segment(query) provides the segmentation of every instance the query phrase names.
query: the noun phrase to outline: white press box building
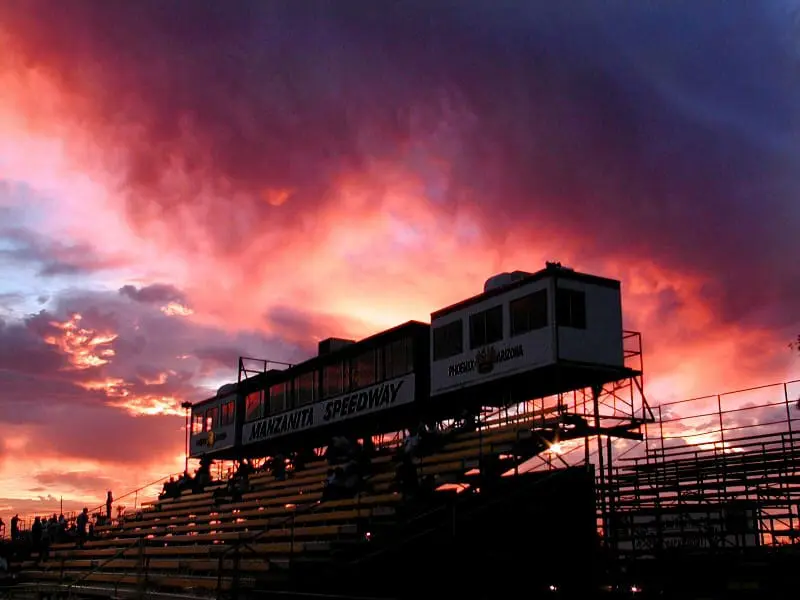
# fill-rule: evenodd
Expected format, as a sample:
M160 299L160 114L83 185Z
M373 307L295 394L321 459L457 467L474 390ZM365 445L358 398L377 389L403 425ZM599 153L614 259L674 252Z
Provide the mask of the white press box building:
M608 382L627 376L624 362L621 294L619 281L576 272L553 263L537 273L515 272L498 275L487 280L483 293L433 313L431 317L431 397L436 398L475 396L485 403L500 404L510 399L527 399Z

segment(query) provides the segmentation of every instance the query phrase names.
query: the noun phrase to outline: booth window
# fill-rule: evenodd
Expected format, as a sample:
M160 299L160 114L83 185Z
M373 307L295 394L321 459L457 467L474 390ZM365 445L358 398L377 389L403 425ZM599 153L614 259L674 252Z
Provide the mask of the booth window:
M434 361L443 360L463 353L463 334L462 319L438 327L433 330L433 357Z
M383 348L384 366L384 379L390 379L402 376L407 374L413 370L413 344L410 338L405 337L390 343Z
M559 326L581 329L586 329L587 325L586 314L586 301L584 292L576 290L564 288L558 288L556 296L556 319Z
M265 413L264 409L263 390L250 393L246 398L246 421L254 421L263 418Z
M200 414L196 413L193 415L192 426L192 435L200 434L203 430L204 416L202 413Z
M229 425L234 423L234 415L235 405L234 401L230 401L225 403L221 406L221 414L220 425L223 426Z
M317 386L316 371L313 371L299 375L295 381L295 385L297 404L299 406L307 405L313 403L317 397Z
M352 359L350 376L351 380L351 390L355 390L372 385L376 383L376 354L375 350L369 350Z
M511 336L520 335L535 330L541 329L547 327L548 323L548 311L547 290L543 289L510 302L510 332Z
M323 397L327 398L342 394L343 388L343 370L341 361L325 366L323 370L323 380L322 384L323 388Z
M218 407L214 407L207 410L205 414L205 430L210 431L216 427L218 423Z
M287 387L287 383L279 383L271 386L269 392L269 400L270 414L274 414L286 410L287 406L286 405L287 396L286 391Z
M470 347L473 349L503 340L503 306L499 305L494 307L470 316Z

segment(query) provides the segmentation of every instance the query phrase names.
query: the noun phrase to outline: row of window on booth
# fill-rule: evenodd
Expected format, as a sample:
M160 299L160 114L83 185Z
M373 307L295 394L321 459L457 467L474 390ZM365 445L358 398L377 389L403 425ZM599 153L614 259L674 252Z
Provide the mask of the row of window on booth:
M548 293L546 289L542 289L508 303L509 333L511 338L536 330L548 327L549 323ZM504 302L490 308L468 316L469 346L472 350L504 340ZM586 329L586 308L585 293L578 290L559 288L556 295L556 325L581 329ZM458 319L433 329L433 361L440 361L462 354L464 350L464 319Z
M412 372L414 367L413 342L410 337L405 337L377 348L366 350L352 358L344 360L335 360L321 367L298 373L294 372L290 379L274 384L267 390L258 390L248 395L245 404L245 421L252 421L287 410L356 391Z

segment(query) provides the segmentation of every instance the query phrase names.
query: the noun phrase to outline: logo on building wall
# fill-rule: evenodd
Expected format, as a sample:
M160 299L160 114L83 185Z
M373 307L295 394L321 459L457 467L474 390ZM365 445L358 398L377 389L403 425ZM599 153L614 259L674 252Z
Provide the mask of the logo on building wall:
M522 345L511 346L498 351L493 345L479 350L472 359L453 364L448 367L448 377L454 377L468 373L476 372L479 374L488 374L492 372L497 364L502 363L520 358L524 356L524 349Z
M216 443L221 442L227 439L228 435L226 431L216 432L211 430L204 436L194 441L194 445L199 448L213 448Z
M476 353L475 360L478 373L485 374L490 373L494 368L495 363L497 359L497 353L494 347L493 346L485 348Z

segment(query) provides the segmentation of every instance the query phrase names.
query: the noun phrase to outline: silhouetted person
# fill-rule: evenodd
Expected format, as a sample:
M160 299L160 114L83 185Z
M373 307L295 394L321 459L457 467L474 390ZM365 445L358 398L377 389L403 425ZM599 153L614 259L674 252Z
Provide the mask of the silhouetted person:
M200 461L200 466L196 472L192 488L195 493L202 492L206 485L210 484L212 480L211 475L211 470L212 460L204 456Z
M286 480L286 459L284 454L280 453L273 457L271 461L270 468L272 474L276 480L281 481Z
M347 437L341 436L335 436L331 441L326 450L325 457L330 465L335 465L343 463L350 459L354 452L354 444Z
M19 539L19 517L17 513L10 519L11 533L11 537L12 541Z
M501 458L496 454L490 454L483 457L481 463L481 487L488 490L494 488L502 476L503 470Z
M458 432L465 433L469 433L473 432L477 430L477 418L474 412L464 409L461 414L461 421L460 425L457 429Z
M39 555L39 560L41 560L42 537L43 527L40 517L36 516L33 524L31 528L31 541L33 548Z
M58 519L58 529L57 540L62 541L65 537L68 526L68 522L63 514L61 514Z
M317 458L313 449L304 448L296 453L293 459L293 470L296 472L304 470L309 462L313 462Z
M396 470L396 482L397 486L402 493L408 496L415 496L419 490L419 481L417 468L412 457L408 454L404 454Z
M106 515L108 524L110 525L112 521L112 507L113 499L112 492L108 490L107 494L106 505Z
M76 520L78 544L82 549L87 538L87 532L89 521L88 508L84 507L83 511L79 514Z
M46 521L43 520L41 524L41 534L39 554L39 561L42 562L48 561L50 545L53 540L53 537L56 533L57 521L54 515L50 520Z

